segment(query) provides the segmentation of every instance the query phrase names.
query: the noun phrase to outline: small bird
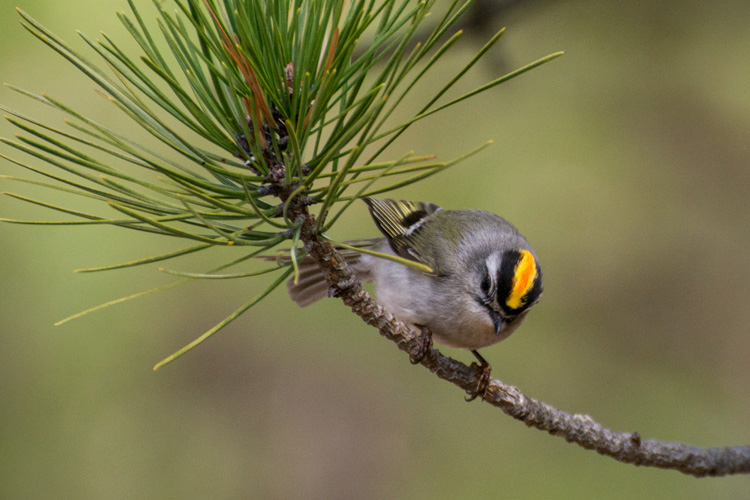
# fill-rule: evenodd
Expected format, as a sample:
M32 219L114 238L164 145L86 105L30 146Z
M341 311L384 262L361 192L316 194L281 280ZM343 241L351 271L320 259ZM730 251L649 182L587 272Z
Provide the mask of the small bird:
M536 255L527 241L511 223L496 215L482 210L444 210L435 204L384 199L363 198L378 228L384 237L352 242L359 248L415 261L429 268L429 272L369 254L343 249L342 253L360 281L374 283L378 302L397 318L423 331L423 342L433 339L442 345L471 350L481 365L474 365L481 373L479 385L470 400L486 390L491 367L476 350L499 342L513 333L542 294L542 272ZM303 308L328 295L328 286L322 274L311 261L303 261L297 285L291 279L288 285L291 298ZM431 347L427 342L413 362L418 362Z

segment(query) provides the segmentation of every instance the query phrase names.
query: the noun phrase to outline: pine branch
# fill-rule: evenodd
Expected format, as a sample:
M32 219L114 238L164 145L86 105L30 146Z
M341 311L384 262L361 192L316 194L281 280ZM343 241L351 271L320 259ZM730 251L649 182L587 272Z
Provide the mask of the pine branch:
M681 443L642 439L638 432L627 433L611 431L584 414L571 414L526 396L517 388L492 378L482 399L530 427L545 431L585 448L613 458L623 463L677 470L685 474L700 477L750 473L750 446L720 447L704 449ZM420 335L386 311L364 290L348 265L329 243L321 239L315 232L315 219L301 211L297 216L304 219L301 236L310 255L323 270L331 290L367 324L376 328L385 337L411 356L417 355L421 344ZM477 370L442 354L434 347L420 360L421 364L437 376L471 393L477 388L480 374Z

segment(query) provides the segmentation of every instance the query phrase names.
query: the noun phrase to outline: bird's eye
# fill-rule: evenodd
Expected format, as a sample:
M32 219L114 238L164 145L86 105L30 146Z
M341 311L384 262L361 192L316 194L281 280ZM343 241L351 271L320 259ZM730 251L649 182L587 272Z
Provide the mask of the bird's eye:
M489 276L485 276L482 281L480 286L482 290L485 295L488 295L490 291L491 284Z

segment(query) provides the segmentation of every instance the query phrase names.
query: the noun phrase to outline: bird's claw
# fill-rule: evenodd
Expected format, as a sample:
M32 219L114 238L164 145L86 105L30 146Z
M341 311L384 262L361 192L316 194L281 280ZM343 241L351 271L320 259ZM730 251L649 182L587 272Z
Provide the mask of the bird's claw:
M471 367L479 372L479 376L476 387L471 391L466 391L470 396L464 399L469 403L480 396L483 401L485 400L487 391L489 387L490 378L492 367L476 350L472 350L472 352L478 360L479 364L475 362L471 363Z

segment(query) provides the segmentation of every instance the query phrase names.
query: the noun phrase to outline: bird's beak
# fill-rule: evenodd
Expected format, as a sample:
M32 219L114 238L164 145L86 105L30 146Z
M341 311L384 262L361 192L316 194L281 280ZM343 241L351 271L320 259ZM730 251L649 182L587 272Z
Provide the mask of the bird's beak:
M503 324L503 319L498 312L493 309L490 309L490 315L494 326L496 331L496 335L499 335Z

